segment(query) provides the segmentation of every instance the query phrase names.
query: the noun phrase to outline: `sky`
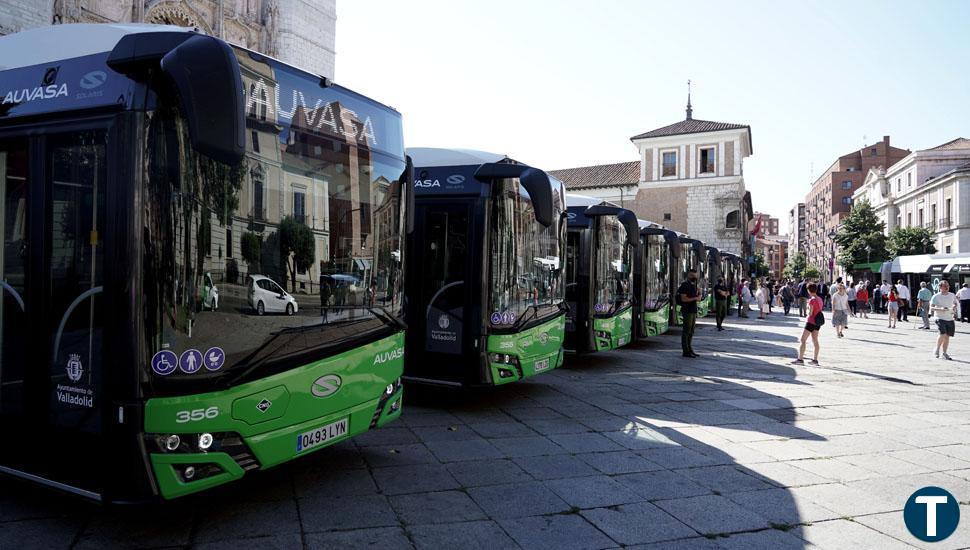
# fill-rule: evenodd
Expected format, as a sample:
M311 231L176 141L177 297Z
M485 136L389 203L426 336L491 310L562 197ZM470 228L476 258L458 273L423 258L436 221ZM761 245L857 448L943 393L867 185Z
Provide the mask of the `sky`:
M631 136L684 119L688 78L692 82L693 118L751 125L753 154L744 161L744 179L755 209L781 218L781 232L787 232L789 210L809 192L813 180L839 156L890 136L892 145L913 150L928 148L970 133L970 1L694 1L602 0L595 2L567 0L337 0L336 82L396 108L403 114L406 146L469 148L501 153L546 170L638 160Z

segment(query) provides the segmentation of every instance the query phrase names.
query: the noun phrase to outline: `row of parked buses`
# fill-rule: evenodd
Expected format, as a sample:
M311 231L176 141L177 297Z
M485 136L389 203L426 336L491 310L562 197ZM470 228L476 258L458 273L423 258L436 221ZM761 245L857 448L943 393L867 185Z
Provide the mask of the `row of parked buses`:
M688 268L700 270L704 296L719 273L734 281L740 261L600 200L566 195L563 184L540 170L501 155L459 150L404 148L401 114L378 102L276 60L182 28L147 25L62 25L0 37L0 415L0 472L108 503L171 499L211 488L310 453L393 421L402 413L402 380L455 387L506 384L562 366L565 349L579 353L612 349L665 332L678 319L672 293ZM304 286L319 261L321 286Z

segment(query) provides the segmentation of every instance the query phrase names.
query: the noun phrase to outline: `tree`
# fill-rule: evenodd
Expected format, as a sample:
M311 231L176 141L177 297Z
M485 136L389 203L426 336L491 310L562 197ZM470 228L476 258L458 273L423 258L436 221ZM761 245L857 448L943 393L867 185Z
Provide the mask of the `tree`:
M241 253L243 258L249 266L250 273L259 273L261 270L261 243L259 238L255 233L246 231L241 235Z
M856 264L885 261L889 257L886 248L886 238L884 234L885 224L879 220L874 210L867 200L861 200L853 206L851 210L842 223L834 239L839 249L837 261L843 268L850 269Z
M306 271L315 261L315 246L313 234L311 229L291 216L286 216L281 221L278 232L281 258L290 274L291 286L292 290L296 292L296 275L298 271Z
M889 234L887 241L887 246L889 257L893 257L917 254L933 254L937 252L934 242L935 238L934 233L928 229L920 227L898 227Z
M795 280L801 280L802 277L807 266L807 259L804 253L798 251L786 264L783 270L783 277Z
M756 253L754 256L754 262L752 266L752 272L754 276L760 278L769 275L770 269L765 260L763 253Z
M807 265L803 271L802 276L806 279L810 279L819 280L821 277L821 272L817 266L811 265Z

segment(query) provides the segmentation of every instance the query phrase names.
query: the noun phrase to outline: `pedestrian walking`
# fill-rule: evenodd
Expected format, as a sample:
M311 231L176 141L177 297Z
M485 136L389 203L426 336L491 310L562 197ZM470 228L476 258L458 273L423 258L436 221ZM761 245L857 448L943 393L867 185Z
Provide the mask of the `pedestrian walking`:
M848 302L849 308L849 312L852 317L857 317L857 292L854 286L850 285L845 285L840 288L843 288L846 294Z
M882 313L882 308L881 306L882 302L882 292L880 286L874 286L873 291L873 313Z
M844 328L847 327L847 320L850 310L849 296L846 288L844 284L838 283L836 292L832 297L832 324L836 331L837 337L842 338Z
M753 299L750 287L750 281L745 280L742 285L742 289L740 299L743 308L741 317L746 318L749 318L750 305Z
M811 338L813 342L814 353L811 364L818 365L818 359L820 348L818 337L819 330L824 323L824 319L823 308L824 304L821 298L817 294L818 285L811 283L805 286L809 296L807 303L808 311L808 317L801 336L798 358L792 363L800 365L804 363L804 356L807 344L807 340Z
M960 309L960 318L961 322L970 322L970 284L964 283L961 288L957 291L956 296L959 301Z
M931 309L936 317L936 321L939 331L939 335L936 346L935 357L939 358L942 348L942 355L945 360L953 360L947 353L948 349L949 339L955 335L955 325L954 316L957 303L956 295L949 292L949 285L948 281L942 280L939 287L940 291L932 297L930 303Z
M822 284L817 285L818 290L817 295L822 299L824 308L830 308L830 296L831 296L829 292L830 286L824 283L820 283Z
M743 295L743 288L746 282L746 278L742 278L737 286L737 293L738 299L737 314L740 319L743 313L744 303L742 293Z
M756 290L755 297L759 312L758 320L765 320L768 312L768 290L764 282L761 282Z
M725 283L723 277L719 277L714 288L715 300L715 309L717 330L720 331L724 330L722 325L728 310L728 301L730 294L730 289Z
M861 281L856 291L857 307L863 318L868 319L868 313L870 308L869 299L869 295L866 281Z
M783 284L780 292L785 316L788 316L794 299L794 291L793 291L790 283L785 283L787 284Z
M330 302L332 294L332 289L329 283L329 278L322 273L324 266L324 262L321 261L321 274L319 278L320 294L320 303L322 322L325 324L329 322L329 316Z
M799 283L796 289L796 296L798 300L799 308L799 317L802 318L806 317L807 302L809 298L807 290L807 283L803 278Z
M888 311L888 299L889 291L892 286L888 281L884 281L880 287L881 294L881 298L880 309L884 313Z
M908 311L911 297L909 289L901 278L896 286L899 304L899 320L906 322L908 322Z
M920 283L920 289L917 294L918 308L918 312L923 321L923 326L917 328L925 330L929 330L931 328L929 323L930 303L933 295L932 291L928 288L926 281Z
M888 292L887 300L888 322L888 328L896 328L896 324L898 319L899 305L899 299L896 287L891 285Z

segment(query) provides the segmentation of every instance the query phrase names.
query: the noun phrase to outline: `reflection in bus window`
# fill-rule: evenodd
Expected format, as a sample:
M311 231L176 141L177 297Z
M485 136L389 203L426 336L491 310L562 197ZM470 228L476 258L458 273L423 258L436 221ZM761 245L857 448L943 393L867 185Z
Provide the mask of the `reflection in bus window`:
M562 248L565 237L565 220L560 220L558 214L547 228L536 222L532 201L516 179L497 181L492 186L493 197L489 236L492 259L492 271L490 279L489 316L493 325L502 326L513 325L528 312L530 317L540 317L552 310L557 311L564 298L563 273L561 262ZM557 214L562 211L561 194L553 193L559 203L554 209Z
M667 246L660 236L649 235L647 241L645 266L646 270L645 276L646 286L646 291L644 299L644 309L651 311L655 311L664 305L669 299L669 287L667 267Z
M618 218L611 216L598 217L596 240L597 248L594 254L594 266L595 280L593 292L594 315L610 315L630 305L632 283L631 248L628 244L626 230Z

